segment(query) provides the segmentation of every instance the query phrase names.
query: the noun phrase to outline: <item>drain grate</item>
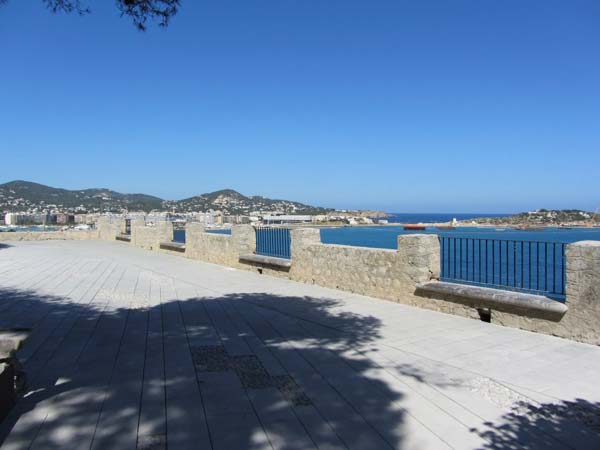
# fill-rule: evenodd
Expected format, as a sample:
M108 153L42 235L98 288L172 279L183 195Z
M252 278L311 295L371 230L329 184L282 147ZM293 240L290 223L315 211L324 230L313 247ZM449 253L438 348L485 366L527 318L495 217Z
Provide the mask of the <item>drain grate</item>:
M221 372L229 370L230 366L229 360L230 358L223 346L202 346L198 347L192 348L192 358L197 370L201 372Z
M271 387L275 387L273 383L272 378L268 373L258 358L254 355L244 355L240 356L235 356L230 359L232 369L235 371L241 382L243 387L249 389L265 389Z
M297 384L291 376L287 375L280 376L273 376L272 378L275 385L286 399L294 406L308 406L312 404L311 400Z
M312 404L311 400L302 390L290 375L270 375L256 355L242 355L230 356L223 346L199 346L192 349L193 361L198 372L219 372L234 371L245 389L258 389L277 388L288 402L295 406L307 406Z
M166 434L156 434L154 435L148 435L138 436L137 450L167 450Z

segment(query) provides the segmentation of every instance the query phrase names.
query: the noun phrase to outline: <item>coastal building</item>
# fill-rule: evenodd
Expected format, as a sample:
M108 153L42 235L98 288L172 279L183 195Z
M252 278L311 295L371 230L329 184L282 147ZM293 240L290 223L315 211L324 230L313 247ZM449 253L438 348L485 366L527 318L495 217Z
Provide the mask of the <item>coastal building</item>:
M11 213L7 213L4 218L4 221L6 225L17 225L17 214Z
M56 215L56 223L59 225L67 225L75 223L75 220L74 215L62 213L60 213Z
M264 215L262 218L262 224L289 224L308 223L312 223L312 216L308 215Z

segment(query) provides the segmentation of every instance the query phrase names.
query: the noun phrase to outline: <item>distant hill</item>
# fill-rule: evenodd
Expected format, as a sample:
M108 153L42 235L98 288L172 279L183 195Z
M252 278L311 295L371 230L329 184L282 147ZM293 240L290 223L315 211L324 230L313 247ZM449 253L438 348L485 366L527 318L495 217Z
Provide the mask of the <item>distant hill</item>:
M557 210L539 209L539 210L521 213L504 217L489 217L470 219L467 222L475 221L479 223L484 223L500 225L545 226L549 226L565 224L590 224L600 219L596 214L592 212L574 209Z
M247 197L236 191L229 189L225 189L192 197L174 202L166 202L167 206L173 206L178 212L206 211L211 209L216 210L220 210L229 214L247 215L253 212L262 211L280 212L288 214L325 214L334 210L307 205L297 202L287 200L271 199L259 196L255 196Z
M236 191L229 189L208 193L177 201L166 200L153 196L142 194L124 194L104 188L69 190L51 187L31 182L18 180L0 185L0 211L9 212L43 212L48 210L67 212L109 212L162 210L180 213L215 210L219 210L226 214L248 214L255 211L270 212L279 212L291 214L324 214L334 210L307 205L297 202L285 200L274 200L259 196L247 197Z

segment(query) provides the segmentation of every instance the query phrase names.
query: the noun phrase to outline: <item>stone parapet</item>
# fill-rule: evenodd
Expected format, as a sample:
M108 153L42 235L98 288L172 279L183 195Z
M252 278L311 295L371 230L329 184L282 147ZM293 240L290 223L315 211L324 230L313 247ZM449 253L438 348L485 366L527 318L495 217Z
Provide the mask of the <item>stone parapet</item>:
M172 241L173 235L173 226L171 221L162 221L152 225L146 225L144 220L132 220L131 225L131 245L148 250L160 250L160 242L168 242Z
M569 337L582 341L600 345L600 241L581 241L567 246L566 253L567 264L566 273L566 303L569 309L563 324L565 331L569 333Z
M97 230L68 230L66 231L30 232L0 232L0 242L19 241L36 241L59 240L83 240L98 239L99 235Z
M541 302L542 308L523 308L510 296L492 295L485 289L461 288L441 289L441 285L429 285L429 289L423 289L423 285L440 278L440 247L437 235L417 234L399 235L397 249L381 249L321 243L319 228L295 228L291 230L291 261L277 261L256 255L256 233L252 225L234 225L230 235L205 232L203 224L191 223L186 226L186 246L160 249L160 242L171 242L173 234L172 222L160 222L147 227L142 219L131 223L131 245L149 250L170 252L190 258L231 267L284 277L297 281L310 283L466 317L479 318L482 311L494 323L563 337L600 346L600 241L584 241L568 245L566 251L566 302L564 306ZM115 242L115 236L125 229L125 220L110 221L101 217L96 230L86 231L0 233L0 240L101 239Z
M439 272L439 246L436 235L421 235L399 236L397 250L326 244L321 244L319 229L293 229L292 234L292 265L290 271L290 277L295 280L312 283L366 295L412 304L416 283L428 281Z

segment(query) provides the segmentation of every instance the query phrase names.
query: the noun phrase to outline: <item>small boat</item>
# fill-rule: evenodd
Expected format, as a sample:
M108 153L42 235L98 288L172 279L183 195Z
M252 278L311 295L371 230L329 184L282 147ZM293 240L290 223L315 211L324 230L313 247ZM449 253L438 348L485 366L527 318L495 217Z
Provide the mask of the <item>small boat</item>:
M403 227L404 230L425 230L426 228L426 226L425 225L417 224L404 224Z
M456 228L455 226L449 225L439 225L441 226L436 226L436 229L441 230L455 230Z
M506 228L495 228L495 231L506 231Z

